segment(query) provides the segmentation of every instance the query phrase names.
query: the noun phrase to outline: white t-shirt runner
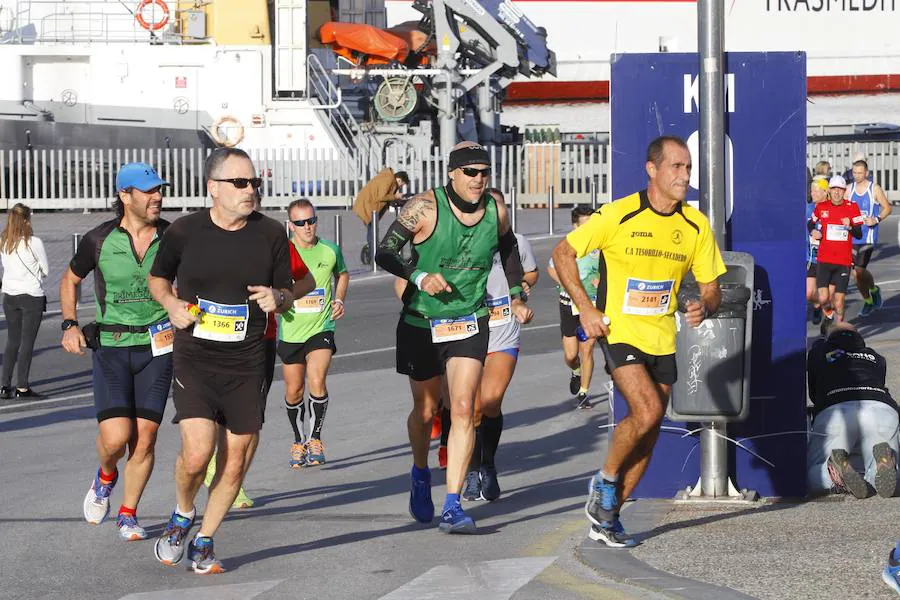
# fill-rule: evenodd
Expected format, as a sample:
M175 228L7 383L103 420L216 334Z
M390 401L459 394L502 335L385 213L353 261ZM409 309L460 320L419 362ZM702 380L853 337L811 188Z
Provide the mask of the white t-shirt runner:
M491 353L513 348L520 348L520 325L511 312L511 301L509 297L509 288L498 251L493 258L493 265L487 282L485 302L491 310L490 321L490 332L488 352ZM522 234L515 234L517 241L523 272L528 273L537 269L537 264L530 243Z

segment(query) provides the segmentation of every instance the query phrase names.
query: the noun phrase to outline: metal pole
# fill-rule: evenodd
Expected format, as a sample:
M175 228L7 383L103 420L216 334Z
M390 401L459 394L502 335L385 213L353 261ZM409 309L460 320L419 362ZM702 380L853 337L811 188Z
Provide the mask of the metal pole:
M378 268L375 259L377 245L379 241L378 230L378 211L373 211L371 224L373 236L372 235L373 243L370 248L370 254L372 269L373 273L377 272Z
M590 196L592 209L596 211L598 203L597 184L595 176L591 176L590 181Z
M514 233L517 233L517 190L515 186L512 186L509 193L510 201L510 217L511 227Z
M334 221L334 243L339 247L337 248L342 249L342 226L341 213L336 213Z
M700 207L708 216L716 241L721 249L725 250L725 166L724 162L725 150L724 57L723 51L724 4L719 0L698 0L698 20L700 59L700 180Z
M75 233L72 236L72 256L75 256L82 237L81 234ZM76 286L76 301L80 303L81 299L81 283L79 282Z
M714 237L720 248L725 250L725 194L724 160L725 152L724 54L724 3L719 0L698 0L698 47L700 51L699 86L700 90L700 207L708 216ZM725 424L706 423L701 434L701 495L705 497L727 496L728 472L725 440L715 433L725 433Z
M701 467L700 484L702 497L723 497L728 496L727 445L727 440L718 434L725 435L725 425L713 422L706 425L700 434L701 458Z
M495 109L495 96L493 92L493 78L489 78L477 88L477 95L479 118L478 132L480 144L497 144L499 141L498 137L499 125L499 114Z
M548 208L548 232L551 236L554 232L554 186L551 184L548 189L548 196L547 200Z
M453 88L454 82L452 67L445 69L446 77L446 84L443 86L434 86L439 95L439 112L441 155L446 159L457 140L457 128L455 102L453 96L454 92Z

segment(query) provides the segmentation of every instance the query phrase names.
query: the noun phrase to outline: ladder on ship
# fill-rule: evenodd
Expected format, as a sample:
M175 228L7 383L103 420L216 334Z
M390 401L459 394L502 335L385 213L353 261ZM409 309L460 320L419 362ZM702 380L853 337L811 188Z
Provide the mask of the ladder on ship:
M286 99L304 96L319 110L315 111L335 146L345 153L355 166L360 177L367 178L379 165L375 164L381 152L380 144L362 122L365 115L354 108L357 103L349 90L342 88L339 78L328 71L337 66L330 50L308 49L306 35L307 21L306 0L275 0L275 92L277 97Z

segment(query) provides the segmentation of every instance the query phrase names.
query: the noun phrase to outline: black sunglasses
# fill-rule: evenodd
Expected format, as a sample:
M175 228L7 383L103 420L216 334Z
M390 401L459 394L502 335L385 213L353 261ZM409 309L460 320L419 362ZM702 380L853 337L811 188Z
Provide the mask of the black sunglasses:
M255 189L261 188L262 179L258 177L252 178L237 178L215 179L212 181L221 182L228 182L238 189L243 189L250 185Z
M307 223L310 225L316 225L318 218L317 216L313 216L307 219L295 220L291 221L295 226L300 227L304 227Z
M486 177L490 176L491 172L491 168L479 169L468 167L462 167L461 169L464 174L468 177L475 177L479 175L482 175Z

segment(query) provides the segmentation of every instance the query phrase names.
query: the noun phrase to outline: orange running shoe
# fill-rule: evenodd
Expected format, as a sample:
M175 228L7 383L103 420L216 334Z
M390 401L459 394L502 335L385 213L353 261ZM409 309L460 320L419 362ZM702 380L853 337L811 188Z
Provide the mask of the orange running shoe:
M442 421L440 412L433 417L432 426L431 436L430 440L435 440L440 439L442 431Z
M295 470L299 469L305 465L307 461L307 453L306 444L296 442L292 444L291 452L290 467Z
M306 463L308 466L321 465L326 463L324 452L324 444L320 439L312 438L307 443L307 456Z
M438 465L440 469L446 469L448 460L447 455L447 446L440 445L438 451Z

